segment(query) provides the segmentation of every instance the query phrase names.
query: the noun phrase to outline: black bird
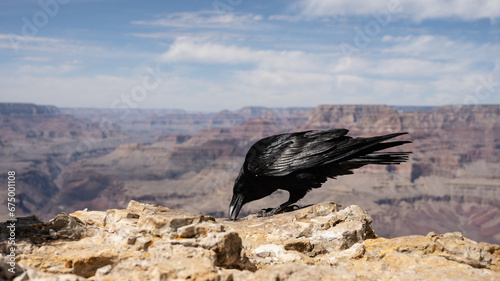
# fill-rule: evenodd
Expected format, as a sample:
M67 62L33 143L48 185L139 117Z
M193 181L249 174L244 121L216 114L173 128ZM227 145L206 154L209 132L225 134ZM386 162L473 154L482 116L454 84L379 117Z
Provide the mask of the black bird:
M270 216L283 211L290 205L301 199L313 188L319 188L329 178L335 178L341 175L353 174L353 170L368 164L381 164L385 165L398 164L408 160L410 152L377 152L385 149L409 143L411 141L401 141L383 142L408 132L404 132L365 138L354 138L347 135L348 129L330 129L332 130L308 131L276 135L261 139L250 148L235 183L233 190L233 196L229 208L229 218L235 220L244 204L266 197L279 189L287 190L290 196L288 201L271 210L262 210L258 215L263 216Z

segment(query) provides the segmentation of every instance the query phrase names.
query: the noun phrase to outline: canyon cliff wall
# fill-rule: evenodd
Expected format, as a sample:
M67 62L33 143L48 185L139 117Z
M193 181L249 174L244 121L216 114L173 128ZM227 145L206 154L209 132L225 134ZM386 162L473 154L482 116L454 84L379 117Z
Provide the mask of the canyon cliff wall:
M130 111L129 118L118 119L110 131L100 132L99 110L75 110L78 117L71 116L71 109L65 109L60 113L47 109L49 116L35 120L31 117L2 114L2 136L15 132L15 138L2 138L2 166L3 170L16 169L23 178L20 199L22 203L21 214L37 214L47 219L63 210L123 208L131 199L160 204L184 211L226 217L233 183L249 147L260 138L278 133L313 129L348 128L350 136L369 136L404 131L411 134L400 138L414 142L397 149L414 152L409 162L389 167L364 167L351 175L328 181L322 188L310 192L299 204L304 205L331 200L343 205L359 205L368 211L374 220L373 227L380 236L391 237L414 234L424 235L433 230L440 233L458 231L475 240L500 243L500 105L448 106L421 109L413 108L409 109L379 105L322 105L312 109L270 109L254 107L208 114L153 110ZM246 205L241 214L246 215L268 207L273 207L287 200L288 193L279 191L269 197ZM109 121L118 113L106 112ZM65 125L55 131L53 123ZM26 136L29 129L34 131L34 137ZM60 132L52 135L46 131Z

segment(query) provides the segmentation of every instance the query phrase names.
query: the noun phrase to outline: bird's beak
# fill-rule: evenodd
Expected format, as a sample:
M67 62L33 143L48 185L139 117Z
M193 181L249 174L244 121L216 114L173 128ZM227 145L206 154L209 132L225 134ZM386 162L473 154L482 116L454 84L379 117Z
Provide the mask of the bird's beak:
M229 208L229 212L228 212L230 220L236 220L237 217L240 211L243 204L243 202L244 196L241 194L233 194L233 195ZM234 219L233 217L234 214Z

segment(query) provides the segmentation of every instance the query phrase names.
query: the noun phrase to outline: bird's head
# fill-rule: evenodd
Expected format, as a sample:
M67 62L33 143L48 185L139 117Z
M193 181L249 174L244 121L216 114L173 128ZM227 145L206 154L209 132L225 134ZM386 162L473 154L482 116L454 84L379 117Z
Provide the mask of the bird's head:
M244 204L250 201L245 188L244 184L238 179L237 179L233 188L233 196L231 202L229 206L229 212L228 212L230 220L236 220L237 217L241 209Z

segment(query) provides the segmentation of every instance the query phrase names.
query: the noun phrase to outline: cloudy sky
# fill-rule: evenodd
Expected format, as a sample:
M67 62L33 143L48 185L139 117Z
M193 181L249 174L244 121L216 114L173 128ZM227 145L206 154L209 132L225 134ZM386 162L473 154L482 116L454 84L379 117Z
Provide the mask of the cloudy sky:
M483 104L500 103L500 0L288 0L185 0L181 1L141 0L1 0L0 5L0 102L27 102L65 107L130 108L180 108L192 111L215 111L253 105L272 107L299 107L323 104L379 104L402 105Z

